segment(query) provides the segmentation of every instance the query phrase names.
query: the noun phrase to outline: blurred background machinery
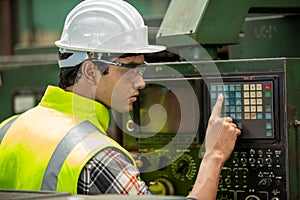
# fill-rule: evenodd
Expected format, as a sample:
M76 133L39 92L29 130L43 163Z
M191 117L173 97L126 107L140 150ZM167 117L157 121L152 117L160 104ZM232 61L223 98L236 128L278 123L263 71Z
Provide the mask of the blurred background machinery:
M69 11L82 0L65 1L55 0L51 1L43 0L1 0L0 3L0 94L0 103L1 107L0 118L1 121L13 113L20 113L35 105L39 100L48 84L57 85L58 79L57 54L58 51L53 42L60 38L60 34L63 27L64 20ZM169 4L169 0L144 0L140 1L132 0L128 2L133 4L143 15L149 27L158 27ZM155 39L155 28L149 36L152 41Z
M146 59L150 64L145 74L146 88L142 91L138 101L130 115L119 114L110 128L110 134L136 156L144 180L156 193L164 195L186 195L191 190L203 152L202 147L208 118L216 97L220 93L226 95L222 115L231 116L237 123L244 134L239 139L231 157L224 166L220 178L218 195L217 199L274 200L300 200L300 148L299 131L300 117L298 99L300 95L300 2L296 0L232 0L228 1L210 0L190 0L185 4L180 0L127 0L141 12L147 25L151 27L149 37L151 42L166 45L169 49L161 53L146 55ZM72 7L80 1L12 0L1 0L0 37L0 121L13 114L21 113L37 104L48 84L56 85L58 77L57 50L52 43L59 37L65 16ZM162 105L168 118L158 130L161 114L155 116L151 124L149 109L156 104Z

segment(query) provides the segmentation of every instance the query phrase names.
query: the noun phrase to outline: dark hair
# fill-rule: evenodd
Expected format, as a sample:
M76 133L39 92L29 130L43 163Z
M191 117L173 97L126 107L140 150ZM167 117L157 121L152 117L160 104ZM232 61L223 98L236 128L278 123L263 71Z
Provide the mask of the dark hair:
M81 68L83 62L75 66L67 67L60 68L59 81L58 86L63 89L65 89L70 86L74 85L81 77L82 73ZM94 62L100 71L102 75L104 75L108 74L109 70L108 69L108 65L103 63ZM71 53L59 53L59 59L61 60L66 59L73 54Z

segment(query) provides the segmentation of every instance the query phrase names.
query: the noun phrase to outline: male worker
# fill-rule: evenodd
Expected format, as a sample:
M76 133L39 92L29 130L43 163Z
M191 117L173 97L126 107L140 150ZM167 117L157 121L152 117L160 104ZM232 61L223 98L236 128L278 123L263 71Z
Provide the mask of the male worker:
M39 105L18 116L14 116L4 121L0 126L0 188L6 189L29 190L49 190L69 192L73 194L133 194L142 195L151 193L145 183L139 179L139 172L131 155L118 144L106 135L109 119L109 108L122 112L128 112L139 95L139 90L145 88L145 83L142 77L145 53L163 51L165 47L148 45L147 36L147 29L140 14L129 4L121 0L86 0L77 5L67 16L60 40L55 43L59 48L59 56L60 78L59 87L49 86ZM234 147L236 139L240 132L230 118L219 118L223 100L221 95L212 112L207 129L206 142L206 152L199 170L197 178L193 188L187 198L194 199L215 199L218 183L219 174L224 163L229 157Z

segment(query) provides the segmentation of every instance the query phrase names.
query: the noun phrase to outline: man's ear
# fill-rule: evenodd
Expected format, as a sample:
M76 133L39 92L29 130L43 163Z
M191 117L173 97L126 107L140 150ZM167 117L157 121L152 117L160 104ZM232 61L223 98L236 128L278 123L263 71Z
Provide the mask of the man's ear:
M89 61L85 61L82 65L81 68L82 74L82 78L88 82L89 83L93 85L97 85L98 80L98 76L100 76L97 74L99 71L93 62Z

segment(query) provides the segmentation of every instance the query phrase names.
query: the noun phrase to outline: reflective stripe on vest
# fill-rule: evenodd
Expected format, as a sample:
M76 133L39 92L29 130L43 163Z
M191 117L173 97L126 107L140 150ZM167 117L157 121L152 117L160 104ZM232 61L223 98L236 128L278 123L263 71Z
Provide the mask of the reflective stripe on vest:
M65 161L67 157L71 151L77 144L81 142L89 135L98 130L100 133L100 130L90 122L86 120L82 122L69 131L59 143L50 159L43 178L41 189L44 190L56 190L58 181L58 176ZM94 147L88 146L89 148L93 148ZM100 145L98 144L93 144L96 145Z
M10 127L12 124L18 117L14 117L14 118L8 121L0 130L0 145L7 131Z

